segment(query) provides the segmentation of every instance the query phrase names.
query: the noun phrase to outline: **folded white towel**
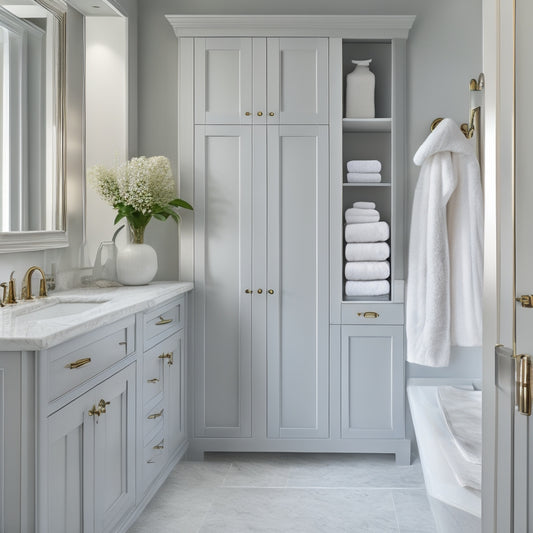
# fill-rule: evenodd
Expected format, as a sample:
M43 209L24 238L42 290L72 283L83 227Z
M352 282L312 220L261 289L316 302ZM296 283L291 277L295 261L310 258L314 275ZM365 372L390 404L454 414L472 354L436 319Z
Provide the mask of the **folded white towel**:
M347 182L352 183L372 183L381 182L381 173L347 173Z
M361 223L378 222L380 218L379 212L374 209L349 208L345 212L345 219L347 224L356 223Z
M388 223L384 221L378 221L380 222L353 224L348 224L345 228L345 239L347 243L354 242L377 242L386 241L389 237L390 232Z
M376 206L375 202L371 202L359 201L358 202L354 202L353 205L354 208L367 209L374 209L377 207Z
M383 261L390 257L390 247L388 243L382 242L372 242L370 243L347 243L345 250L345 259L350 262L363 261Z
M347 296L374 296L385 295L390 292L390 283L386 280L374 280L370 281L347 281L345 287L345 292Z
M346 219L346 223L349 224L354 224L367 223L378 222L380 218L379 215L349 215L345 217Z
M348 262L345 266L345 276L346 280L354 281L361 280L380 280L387 279L390 275L390 265L388 261L363 261L359 262Z
M377 173L381 172L382 166L380 161L374 160L352 160L347 162L347 171L350 173Z

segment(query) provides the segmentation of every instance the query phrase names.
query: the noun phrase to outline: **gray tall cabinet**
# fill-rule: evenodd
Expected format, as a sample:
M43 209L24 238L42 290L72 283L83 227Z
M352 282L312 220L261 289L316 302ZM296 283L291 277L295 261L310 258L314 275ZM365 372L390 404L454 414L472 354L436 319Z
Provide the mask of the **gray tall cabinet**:
M399 463L409 463L410 443L405 437L403 298L403 209L405 65L405 42L414 17L353 16L167 16L179 40L179 165L180 195L193 200L194 216L183 221L180 254L181 277L194 279L194 351L190 367L192 384L191 453L199 457L206 451L394 452ZM386 299L351 301L343 293L343 210L354 201L376 198L391 229L391 292ZM348 58L353 54L373 54L383 76L376 94L377 119L343 121L343 94ZM384 184L353 187L344 184L345 162L349 159L376 157L384 160Z

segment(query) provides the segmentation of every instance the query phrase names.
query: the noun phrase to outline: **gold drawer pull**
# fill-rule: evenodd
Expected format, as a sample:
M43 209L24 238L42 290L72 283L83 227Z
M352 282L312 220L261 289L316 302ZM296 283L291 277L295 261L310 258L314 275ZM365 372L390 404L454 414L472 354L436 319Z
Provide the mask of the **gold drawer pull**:
M151 383L154 384L159 382L160 381L159 378L151 378L153 379L149 379L148 378L147 383Z
M246 113L245 111L245 116L250 116L251 114L251 112L247 111Z
M101 399L97 407L95 404L88 412L89 416L95 416L99 417L102 414L106 413L106 406L110 404L110 402L103 399Z
M153 447L154 450L157 450L164 449L164 438L160 443L154 446Z
M257 112L257 116L261 117L262 115L263 117L263 113L264 112L261 111Z
M150 458L147 462L147 464L151 464L155 463L155 461L151 459Z
M159 359L168 359L168 366L173 365L173 352L168 352L170 353L164 353L158 356Z
M76 361L72 363L67 364L65 367L66 368L72 369L76 369L81 367L91 362L91 357L86 357L88 358L83 358Z
M156 419L162 416L164 411L164 409L160 409L162 410L158 413L156 413L148 415L147 419L151 420Z
M122 341L117 344L121 345L127 345L127 341Z
M156 322L155 325L163 325L168 324L174 321L172 320L174 319L166 319L161 316L159 316L159 322Z
M274 112L269 112L269 116L273 117L275 114Z
M268 292L268 294L272 295L273 293L274 295L274 291L273 289L269 289Z
M358 316L362 316L364 318L378 318L379 316L380 315L376 312L370 311L369 312L359 313L357 313Z

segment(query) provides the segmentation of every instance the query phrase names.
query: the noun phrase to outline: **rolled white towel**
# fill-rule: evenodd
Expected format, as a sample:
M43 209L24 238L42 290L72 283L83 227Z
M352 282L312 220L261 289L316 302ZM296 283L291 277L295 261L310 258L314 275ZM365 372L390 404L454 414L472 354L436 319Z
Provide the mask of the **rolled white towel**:
M345 266L345 276L346 280L354 281L361 280L382 280L387 279L390 275L390 265L388 261L364 261L360 262L348 262Z
M376 215L370 214L372 215L345 215L345 219L347 224L354 224L367 223L378 222L380 219L379 214L374 214Z
M390 285L388 280L374 280L370 281L347 281L345 285L345 292L347 296L376 296L385 295L390 292Z
M390 232L388 223L384 221L378 221L380 222L352 224L347 224L345 228L345 239L347 243L358 242L363 242L372 243L385 241L389 238Z
M390 247L388 243L384 242L373 242L369 243L347 243L345 249L345 259L350 262L365 261L382 261L388 259L390 256Z
M376 183L381 182L381 173L347 173L347 182L352 183Z
M366 216L371 215L378 215L379 217L379 213L377 210L373 209L365 209L353 207L351 208L346 209L345 214L346 215L362 215Z
M377 207L376 206L375 202L371 202L359 201L353 203L353 208L366 209L374 209Z
M377 173L381 172L382 166L380 161L376 160L352 160L347 162L347 171L350 173Z

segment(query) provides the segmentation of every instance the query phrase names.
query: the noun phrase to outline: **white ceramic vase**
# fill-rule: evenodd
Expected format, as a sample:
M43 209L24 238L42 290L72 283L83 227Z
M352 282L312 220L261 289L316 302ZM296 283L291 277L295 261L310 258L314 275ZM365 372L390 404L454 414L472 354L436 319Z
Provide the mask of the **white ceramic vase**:
M157 255L154 249L150 245L143 243L144 228L132 229L130 226L130 234L134 242L131 242L127 245L119 249L117 254L116 267L117 278L119 282L125 285L144 285L152 281L156 274L158 266Z
M346 76L346 118L375 118L375 75L370 71L369 67L372 60L352 60L352 63L356 65L355 69Z

